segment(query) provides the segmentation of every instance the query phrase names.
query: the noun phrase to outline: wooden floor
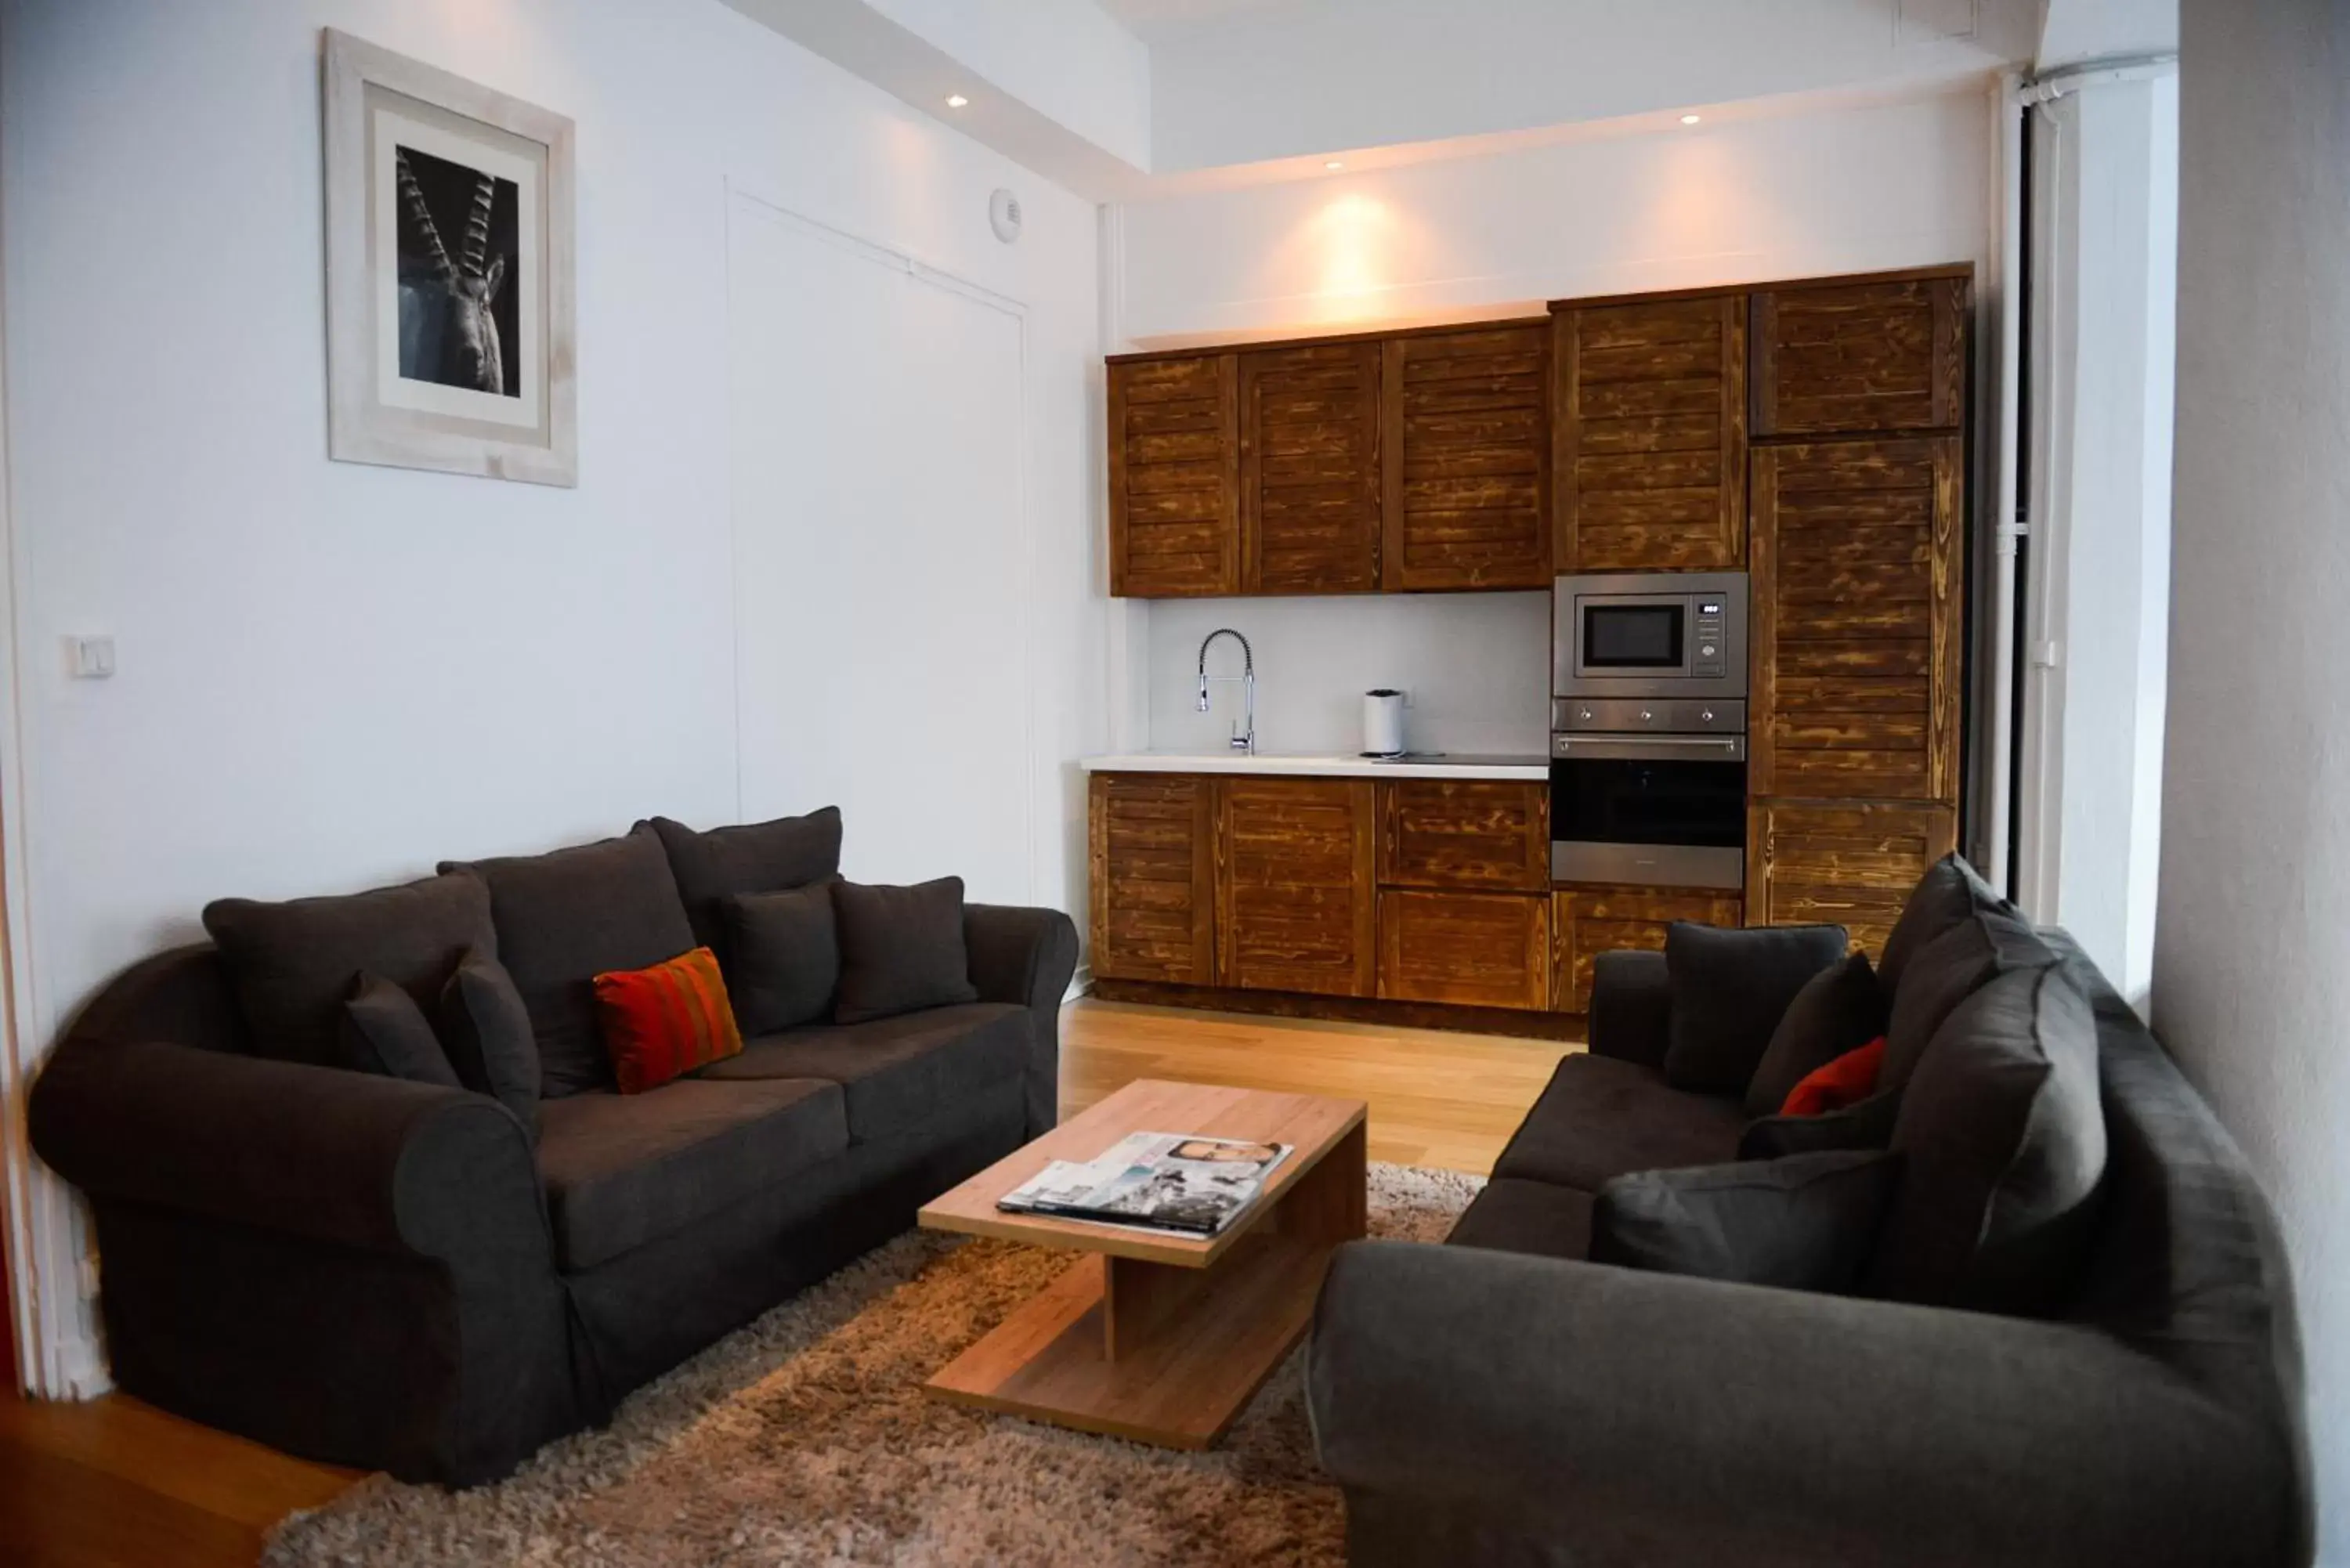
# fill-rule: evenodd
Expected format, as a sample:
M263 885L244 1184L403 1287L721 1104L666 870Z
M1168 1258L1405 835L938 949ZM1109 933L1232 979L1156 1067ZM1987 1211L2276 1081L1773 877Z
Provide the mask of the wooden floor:
M1062 1104L1065 1114L1083 1109L1136 1077L1155 1077L1357 1097L1368 1103L1369 1158L1485 1172L1570 1045L1546 1041L1189 1012L1081 1001L1063 1012ZM85 1404L31 1404L0 1396L0 1565L12 1568L238 1568L255 1563L265 1531L286 1513L328 1501L358 1479L356 1472L306 1462L164 1414L119 1395Z

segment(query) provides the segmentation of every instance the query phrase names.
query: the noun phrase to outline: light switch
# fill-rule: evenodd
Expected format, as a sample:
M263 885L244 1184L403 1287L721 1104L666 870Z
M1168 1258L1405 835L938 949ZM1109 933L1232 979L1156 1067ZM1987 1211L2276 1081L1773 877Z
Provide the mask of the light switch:
M105 679L113 676L116 667L116 652L113 637L102 636L75 636L68 639L69 673L76 679Z

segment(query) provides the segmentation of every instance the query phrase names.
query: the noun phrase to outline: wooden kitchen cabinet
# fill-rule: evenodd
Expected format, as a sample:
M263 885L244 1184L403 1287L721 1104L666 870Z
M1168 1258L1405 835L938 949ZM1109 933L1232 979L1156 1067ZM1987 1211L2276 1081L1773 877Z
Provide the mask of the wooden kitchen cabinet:
M1760 437L1959 430L1965 423L1965 339L1970 285L1964 272L1821 283L1758 290L1752 295L1752 435Z
M1738 892L1642 887L1577 886L1555 891L1551 917L1554 943L1553 1007L1561 1012L1588 1012L1596 958L1600 952L1626 949L1662 950L1668 928L1676 919L1731 928L1744 923L1745 905Z
M1378 912L1376 881L1377 818L1375 784L1367 780L1234 776L1216 780L1215 923L1218 982L1225 986L1357 997L1375 995Z
M1378 993L1382 999L1542 1011L1549 1006L1549 900L1541 895L1383 888L1379 894Z
M1550 882L1549 791L1545 784L1473 780L1409 779L1381 782L1378 878L1381 886L1543 892Z
M1258 350L1239 356L1242 444L1240 480L1243 592L1268 594L1373 592L1379 587L1381 474L1378 460L1380 348L1377 341L1352 341Z
M1955 805L1890 803L1762 801L1749 806L1747 916L1752 925L1833 922L1846 926L1855 945L1877 959L1913 886L1934 861L1955 849L1957 817Z
M1243 586L1239 501L1241 438L1238 362L1232 354L1113 362L1107 368L1110 592L1115 596L1176 597L1235 594Z
M1737 293L1553 306L1554 529L1559 573L1743 569L1746 565L1747 404L1747 296Z
M1752 796L1932 801L1955 805L1959 794L1963 625L1962 442L1958 437L1830 441L1758 447L1753 452L1749 789Z
M1383 343L1380 455L1383 474L1381 582L1387 590L1547 588L1552 576L1549 506L1549 327L1544 322L1394 336Z
M1215 983L1214 909L1214 782L1205 777L1163 774L1095 774L1089 786L1091 967L1096 976L1182 984Z

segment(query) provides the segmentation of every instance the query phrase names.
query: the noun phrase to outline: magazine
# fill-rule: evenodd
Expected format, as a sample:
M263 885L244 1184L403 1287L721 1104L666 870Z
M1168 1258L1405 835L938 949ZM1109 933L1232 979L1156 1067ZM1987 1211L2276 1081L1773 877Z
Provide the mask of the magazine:
M1129 1135L1091 1162L1053 1161L1038 1175L998 1200L998 1209L1212 1236L1226 1229L1258 1196L1267 1177L1292 1151L1291 1145L1144 1132Z

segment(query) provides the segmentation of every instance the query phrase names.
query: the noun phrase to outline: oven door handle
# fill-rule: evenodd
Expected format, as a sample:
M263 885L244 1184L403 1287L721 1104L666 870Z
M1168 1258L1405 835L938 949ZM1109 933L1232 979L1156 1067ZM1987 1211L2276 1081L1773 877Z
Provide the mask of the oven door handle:
M1586 756L1599 760L1670 760L1687 758L1691 752L1717 753L1722 761L1744 761L1746 754L1745 736L1672 735L1606 736L1555 733L1553 753L1555 757Z

